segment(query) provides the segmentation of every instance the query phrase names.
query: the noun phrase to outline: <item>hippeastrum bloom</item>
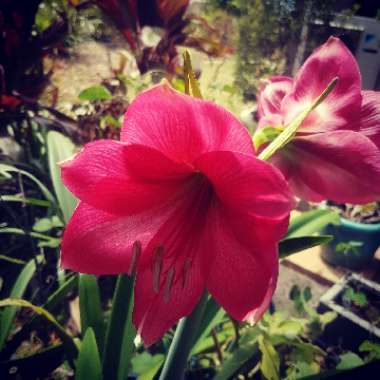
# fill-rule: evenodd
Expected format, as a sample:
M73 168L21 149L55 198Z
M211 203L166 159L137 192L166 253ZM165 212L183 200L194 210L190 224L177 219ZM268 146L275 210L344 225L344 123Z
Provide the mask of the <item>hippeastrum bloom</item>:
M377 147L380 152L380 92L370 91L362 91L362 104L361 108L359 124L359 128L360 132L367 136Z
M153 343L180 318L190 314L205 289L237 320L256 321L267 308L275 287L278 269L277 244L286 231L291 204L291 194L281 173L268 163L258 160L254 155L251 139L245 128L231 114L210 102L193 98L177 92L166 85L159 85L139 95L129 106L121 136L121 142L101 140L88 144L71 160L62 165L62 177L66 186L81 200L68 225L62 238L62 267L95 275L137 272L133 320L146 345Z
M317 202L327 199L343 203L366 203L380 198L380 134L379 93L365 91L361 93L361 78L357 64L351 53L339 39L332 37L308 58L298 72L294 79L287 77L274 77L265 82L259 93L258 115L259 119L258 132L271 125L277 133L290 123L319 97L333 80L337 77L337 84L321 104L307 116L298 129L293 139L271 157L270 161L280 169L288 181L292 190L300 198Z

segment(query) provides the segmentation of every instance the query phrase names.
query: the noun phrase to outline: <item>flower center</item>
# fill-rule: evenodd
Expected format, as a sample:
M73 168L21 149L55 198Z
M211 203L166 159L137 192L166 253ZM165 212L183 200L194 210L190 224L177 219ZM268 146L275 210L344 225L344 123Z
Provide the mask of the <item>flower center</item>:
M197 256L200 249L200 245L209 207L212 201L214 192L211 184L207 178L201 173L194 173L180 196L181 198L170 218L164 223L147 249L152 247L151 262L152 284L154 292L159 295L162 291L164 302L168 302L170 298L170 293L173 286L180 282L182 290L187 286L192 265L196 265L199 261Z

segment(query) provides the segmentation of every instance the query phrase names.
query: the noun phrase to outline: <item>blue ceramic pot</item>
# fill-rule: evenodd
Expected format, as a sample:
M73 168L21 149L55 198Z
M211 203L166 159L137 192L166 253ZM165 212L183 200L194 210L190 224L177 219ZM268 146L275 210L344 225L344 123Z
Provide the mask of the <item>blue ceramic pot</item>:
M340 266L355 270L363 269L373 258L376 251L380 244L380 223L374 224L366 224L351 221L347 219L341 218L341 225L336 225L328 224L322 233L334 236L333 240L321 247L322 253L322 258L327 262L331 264Z

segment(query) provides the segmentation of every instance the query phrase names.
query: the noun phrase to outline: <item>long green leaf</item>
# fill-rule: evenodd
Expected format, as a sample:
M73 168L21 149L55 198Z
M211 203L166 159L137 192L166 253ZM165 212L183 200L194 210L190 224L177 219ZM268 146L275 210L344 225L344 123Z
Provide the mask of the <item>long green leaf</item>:
M78 276L79 275L75 274L66 279L66 281L55 291L49 296L45 304L44 303L44 308L50 311L51 311L59 304L64 300L68 293L74 290L78 285Z
M154 379L156 374L162 365L164 361L165 357L163 354L158 354L152 355L145 351L133 357L132 362L133 371L138 374L138 380L150 380Z
M22 297L29 282L36 270L36 265L34 260L30 260L25 266L20 273L15 282L10 293L10 298L18 298ZM17 308L13 306L10 306L2 311L0 315L0 351L6 341L10 331Z
M50 201L33 198L25 198L21 196L17 195L0 195L0 200L6 202L18 202L30 205L32 205L44 207L50 207L51 205Z
M80 307L81 329L82 334L84 335L90 326L94 331L100 352L102 352L104 343L104 325L103 312L101 306L100 294L96 276L85 274L81 274L79 282L79 297Z
M45 309L39 306L34 305L26 300L20 299L15 299L7 298L9 299L0 300L0 308L10 306L19 307L23 307L28 308L32 310L36 313L45 318L54 328L57 334L61 340L65 347L69 358L73 359L77 356L78 350L75 344L73 339L57 321L52 314Z
M340 224L340 219L339 215L335 211L328 209L316 209L306 212L305 212L298 216L293 217L290 222L286 238L291 238L312 235L320 232L322 228L331 223L334 224Z
M76 198L70 193L62 183L60 170L58 163L70 158L75 153L76 147L67 137L60 133L55 131L49 131L47 135L47 141L48 161L50 173L55 193L61 210L64 217L65 223L69 220L76 206L77 202Z
M98 347L97 346L95 335L91 327L89 327L86 331L84 338L82 342L78 358L76 364L76 371L75 380L102 380L102 373L101 364Z
M279 246L279 257L284 258L295 253L308 249L315 246L321 245L326 243L332 239L332 235L323 235L321 236L305 236L283 239L285 240L280 241Z
M46 302L42 307L51 313L57 305L63 301L69 292L75 289L78 285L78 276L79 275L75 274L70 277L54 292L49 296ZM26 338L29 333L33 330L37 324L41 322L42 316L37 314L33 316L29 322L24 324L23 328L14 335L7 344L4 353L5 357L9 357Z
M3 227L5 228L0 228L0 234L5 234L25 235L29 234L32 237L37 239L41 239L49 242L53 242L59 245L60 239L44 234L32 231L27 233L26 231L16 227Z
M192 350L192 353L196 352L198 348L201 344L204 339L208 336L213 328L219 323L223 320L225 313L224 311L216 302L210 295L209 297L201 323L199 329L196 334L195 339L195 343Z
M26 263L26 261L15 258L10 257L5 255L0 254L0 260L6 261L6 262L18 265L25 265Z
M22 379L26 379L47 378L48 375L64 362L65 358L65 353L63 344L59 344L47 348L36 353L21 358L8 360L9 361L0 362L0 378L5 379L9 378L10 373L16 371L15 375Z
M288 125L285 128L258 156L260 160L268 160L277 151L282 148L289 143L296 133L298 129L309 114L319 106L323 101L331 92L335 86L338 80L337 78L334 78L329 84L326 88L314 102L302 112Z
M7 173L12 173L12 172L20 174L25 176L32 180L40 189L45 198L52 204L56 204L56 200L54 196L53 195L43 183L34 176L26 171L20 169L14 166L0 163L0 174L1 174L6 177L10 175Z
M103 358L103 373L105 379L112 379L123 380L126 378L130 365L131 358L134 350L134 346L133 342L136 335L136 331L132 323L133 297L134 281L134 277L130 277L126 275L120 275L118 278L113 299L111 315L107 330Z

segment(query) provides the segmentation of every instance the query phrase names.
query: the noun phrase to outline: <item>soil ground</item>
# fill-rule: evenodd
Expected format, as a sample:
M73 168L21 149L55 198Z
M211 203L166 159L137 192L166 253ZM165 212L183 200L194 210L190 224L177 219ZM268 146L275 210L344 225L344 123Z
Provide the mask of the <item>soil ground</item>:
M326 291L329 287L321 284L312 279L305 275L298 272L293 269L280 264L280 268L278 282L276 290L274 294L273 301L277 310L283 310L290 313L292 312L292 303L289 299L289 294L291 289L293 285L297 285L301 289L308 287L310 287L312 295L312 299L310 301L310 306L317 306L320 298Z

